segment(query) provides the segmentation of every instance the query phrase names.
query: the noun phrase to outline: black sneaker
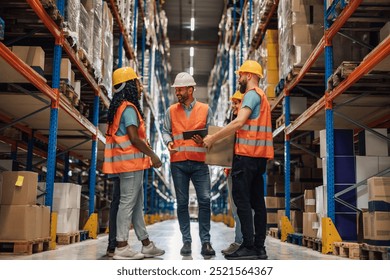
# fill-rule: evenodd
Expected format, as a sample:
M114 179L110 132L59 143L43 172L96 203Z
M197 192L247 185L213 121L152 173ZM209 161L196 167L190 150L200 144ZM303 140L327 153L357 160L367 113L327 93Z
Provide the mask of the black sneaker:
M183 256L187 256L191 255L192 252L191 247L191 242L185 241L187 242L184 242L183 246L180 251L180 254Z
M215 252L210 243L211 242L206 242L202 244L201 253L201 255L208 256L214 256L215 254Z
M233 253L224 255L226 256L224 257L229 260L252 259L258 259L258 255L256 249L255 251L254 247L248 247L241 245L239 249Z
M259 246L261 247L256 247L255 250L256 250L258 259L267 259L268 257L264 246Z

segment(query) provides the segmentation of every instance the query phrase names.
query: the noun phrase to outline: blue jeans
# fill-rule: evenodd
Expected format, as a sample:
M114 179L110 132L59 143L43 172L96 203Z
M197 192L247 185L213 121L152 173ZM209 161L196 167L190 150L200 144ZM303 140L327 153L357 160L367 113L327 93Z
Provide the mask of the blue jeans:
M149 237L145 225L143 211L143 204L144 200L143 193L143 170L139 171L129 172L119 174L120 178L120 198L117 216L117 228L116 241L128 241L130 226L132 222L138 240L144 240Z
M110 204L109 217L109 227L108 248L111 249L115 249L117 245L116 239L116 235L117 231L116 228L117 224L116 222L117 218L117 214L119 206L120 196L120 181L119 177L112 178L113 182L113 196L112 200Z
M195 189L198 202L199 212L198 211L199 233L201 243L210 242L210 220L211 216L210 199L210 191L211 185L208 165L203 162L199 162L187 160L188 161L176 162L171 162L171 169L177 201L177 212L179 224L183 242L192 242L190 230L189 201L189 184L191 179Z

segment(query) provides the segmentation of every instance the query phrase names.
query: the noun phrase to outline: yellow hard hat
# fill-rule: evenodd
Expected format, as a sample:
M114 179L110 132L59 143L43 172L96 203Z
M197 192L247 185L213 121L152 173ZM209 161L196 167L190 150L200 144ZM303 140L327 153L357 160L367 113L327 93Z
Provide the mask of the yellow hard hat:
M243 72L251 73L255 74L261 78L263 78L262 69L261 65L256 61L252 60L246 60L241 66L235 73L238 75Z
M244 93L243 95L240 91L236 91L230 99L232 100L235 99L241 101L243 99Z
M124 67L117 69L113 72L112 79L113 86L123 83L130 80L137 79L139 78L135 72L133 68L129 67Z

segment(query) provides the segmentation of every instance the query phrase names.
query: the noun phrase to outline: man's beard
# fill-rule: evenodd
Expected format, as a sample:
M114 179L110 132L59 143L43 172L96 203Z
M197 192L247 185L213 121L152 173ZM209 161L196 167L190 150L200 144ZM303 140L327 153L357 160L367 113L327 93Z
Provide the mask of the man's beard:
M247 82L243 82L239 84L240 86L239 85L239 90L241 93L245 93L247 88Z

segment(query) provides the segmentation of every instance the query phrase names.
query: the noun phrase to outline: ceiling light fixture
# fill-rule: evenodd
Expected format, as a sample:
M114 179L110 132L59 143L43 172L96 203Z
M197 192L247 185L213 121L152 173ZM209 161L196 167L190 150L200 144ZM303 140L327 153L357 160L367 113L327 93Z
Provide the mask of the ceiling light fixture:
M190 47L190 56L193 57L194 55L194 47Z
M190 74L192 77L194 73L194 69L191 65L190 70Z
M191 17L190 26L191 31L194 31L195 29L195 18L193 17Z

